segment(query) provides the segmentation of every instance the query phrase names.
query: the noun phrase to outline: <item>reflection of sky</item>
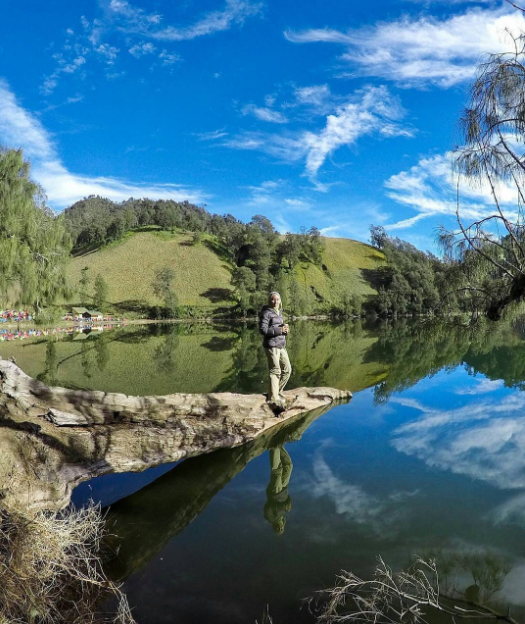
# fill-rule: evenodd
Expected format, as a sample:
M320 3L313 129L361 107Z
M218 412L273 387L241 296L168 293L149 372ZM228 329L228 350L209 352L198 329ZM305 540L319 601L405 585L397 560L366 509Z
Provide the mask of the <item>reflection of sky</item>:
M391 399L391 403L395 404L415 415L394 430L392 444L398 451L417 457L428 465L487 482L500 489L510 489L525 488L525 393L506 389L495 383L463 375L464 385L451 393L443 392L432 397L431 404L428 398L411 397L410 391ZM475 393L477 388L481 389L479 395Z
M179 597L192 596L201 621L208 621L208 616L233 605L254 621L260 605L270 603L276 621L298 624L311 620L297 609L301 599L331 582L342 567L368 579L379 555L396 570L407 564L415 553L424 554L436 549L456 560L475 554L482 562L497 558L512 565L499 597L516 605L525 604L525 443L525 393L503 387L500 382L469 374L461 367L426 378L405 391L393 394L387 404L374 406L372 389L357 393L350 403L332 409L310 425L300 440L286 445L294 465L288 489L291 502L283 535L276 536L263 514L270 471L268 452L254 459L210 501L205 510L181 533L172 539L159 556L125 584L130 595L138 597L138 614L160 615L154 601L144 589L145 585L163 594L163 612L185 612ZM457 573L462 589L473 581L467 568ZM200 601L200 588L205 588L207 601Z

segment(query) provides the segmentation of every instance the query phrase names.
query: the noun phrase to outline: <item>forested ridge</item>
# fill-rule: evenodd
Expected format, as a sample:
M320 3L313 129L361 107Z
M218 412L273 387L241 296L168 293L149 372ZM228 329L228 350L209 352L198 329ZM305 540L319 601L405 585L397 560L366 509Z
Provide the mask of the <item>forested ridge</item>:
M496 264L486 261L477 249L465 249L459 256L449 252L446 235L442 237L443 257L421 251L403 240L390 237L382 226L371 226L370 239L373 248L354 241L365 261L348 260L350 247L334 252L334 239L325 239L315 225L296 233L280 234L266 216L256 214L247 224L229 214L217 215L191 203L168 200L132 199L119 203L94 195L77 202L58 216L47 207L43 190L31 181L30 168L21 151L2 149L0 153L0 293L2 305L11 302L33 308L41 315L58 301L65 305L71 302L113 311L118 302L111 298L107 280L119 280L119 275L111 275L112 263L102 263L99 273L93 273L93 258L112 246L145 232L168 235L167 239L157 239L155 251L149 248L145 258L138 250L126 266L141 265L157 254L166 240L181 246L203 250L192 259L203 264L214 262L223 283L208 289L211 301L220 299L226 304L206 311L180 301L185 298L184 285L197 281L190 259L182 286L177 272L181 269L173 253L152 267L151 274L140 278L147 283L148 293L132 307L120 307L123 312L134 310L154 318L197 316L201 314L249 316L258 311L272 288L280 291L291 315L323 314L337 316L370 314L385 316L470 314L474 319L502 296L501 288L494 290L500 270ZM72 253L74 262L85 262L80 274L69 280ZM504 249L508 242L504 237L500 246Z

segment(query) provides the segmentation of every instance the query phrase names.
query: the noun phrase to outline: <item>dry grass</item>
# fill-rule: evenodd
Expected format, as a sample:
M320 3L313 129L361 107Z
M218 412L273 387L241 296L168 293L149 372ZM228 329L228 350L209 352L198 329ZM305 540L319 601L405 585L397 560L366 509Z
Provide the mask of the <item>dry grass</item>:
M60 514L42 513L32 516L21 513L12 514L0 509L0 624L26 623L31 624L80 624L110 622L118 624L130 624L134 622L125 596L116 585L109 581L103 572L99 555L104 523L99 507L93 505L80 510L73 510ZM117 612L111 615L99 613L98 606L102 601L112 596L118 600Z

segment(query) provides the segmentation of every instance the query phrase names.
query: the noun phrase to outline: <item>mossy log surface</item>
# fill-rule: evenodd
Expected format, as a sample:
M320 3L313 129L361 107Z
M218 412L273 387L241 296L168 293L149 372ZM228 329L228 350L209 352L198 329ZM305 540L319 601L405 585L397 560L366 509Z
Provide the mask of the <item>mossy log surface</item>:
M298 388L285 392L288 408L278 419L268 405L264 395L248 395L227 393L191 394L140 397L86 390L74 390L48 386L28 376L12 361L0 360L0 497L5 505L22 506L27 510L60 509L67 505L74 487L83 481L112 472L140 471L153 466L207 453L218 449L236 447L251 441L266 432L313 410L350 400L352 393L330 388Z

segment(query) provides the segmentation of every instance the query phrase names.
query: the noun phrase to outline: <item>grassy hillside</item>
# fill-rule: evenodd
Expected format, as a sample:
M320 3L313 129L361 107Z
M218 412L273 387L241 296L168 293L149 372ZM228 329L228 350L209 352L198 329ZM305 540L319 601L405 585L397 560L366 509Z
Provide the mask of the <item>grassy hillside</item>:
M173 285L182 305L195 307L199 312L231 307L230 264L213 251L213 239L207 236L197 245L191 245L192 234L175 234L160 231L129 234L121 241L74 258L69 268L69 277L72 285L78 285L81 269L88 265L93 280L100 272L105 278L109 287L108 301L133 308L135 304L152 305L161 304L152 291L152 286L155 270L167 266L174 268L176 277ZM297 269L297 279L302 291L314 307L321 306L323 302L336 302L343 293L358 294L365 298L376 293L369 283L370 276L385 263L383 255L371 246L348 239L326 238L321 268L306 262L300 263Z
M70 265L68 278L73 286L78 284L82 267L89 266L92 279L98 274L104 275L109 287L108 301L117 304L138 302L147 305L161 305L161 301L153 294L152 285L156 270L169 266L175 270L175 277L173 287L178 295L180 304L204 309L230 306L230 277L231 265L222 259L208 246L206 237L197 245L191 246L192 235L186 234L176 234L161 231L157 232L141 232L128 235L121 241L74 258Z
M328 301L334 301L345 292L365 297L376 294L376 292L367 280L384 264L384 257L382 253L370 246L353 240L340 238L324 238L325 246L322 268L309 263L302 263L297 269L298 282L306 291L315 292L319 296Z

